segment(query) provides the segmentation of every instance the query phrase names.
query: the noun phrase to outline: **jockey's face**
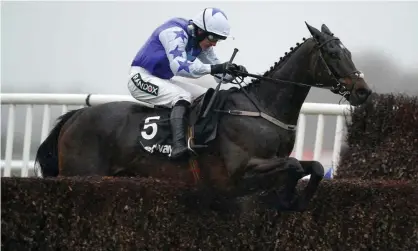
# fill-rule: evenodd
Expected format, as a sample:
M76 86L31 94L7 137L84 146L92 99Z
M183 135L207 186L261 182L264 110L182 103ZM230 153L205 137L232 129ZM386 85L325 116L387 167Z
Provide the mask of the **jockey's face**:
M205 34L205 32L203 30L199 29L198 32L199 36L205 36L205 38L203 40L199 42L199 45L202 50L206 50L211 47L214 46L216 46L218 41L222 40L223 39L216 36L217 35L209 34Z
M205 50L211 47L212 46L216 46L217 42L218 41L211 41L207 38L206 38L199 43L199 44L202 50Z

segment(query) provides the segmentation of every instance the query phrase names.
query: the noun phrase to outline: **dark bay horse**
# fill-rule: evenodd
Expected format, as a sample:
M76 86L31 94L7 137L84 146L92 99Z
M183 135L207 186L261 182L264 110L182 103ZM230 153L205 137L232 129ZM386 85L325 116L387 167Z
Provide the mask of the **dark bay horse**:
M167 122L169 118L169 110L165 108L148 108L132 102L113 102L71 111L60 117L57 124L38 149L36 161L40 166L43 177L60 176L138 176L174 179L184 182L194 182L198 179L207 186L226 193L241 196L262 191L278 210L304 211L313 196L324 174L323 165L317 161L300 161L290 156L295 142L296 126L301 108L311 87L326 88L335 94L343 96L351 105L357 106L365 102L371 92L362 76L353 63L350 52L326 26L322 24L321 31L307 24L312 37L305 39L271 67L264 75L241 88L220 91L217 95L218 99L204 125L200 111L207 107L206 96L211 97L207 91L200 101L193 104L194 123L195 127L191 127L195 138L202 144L207 142L207 148L196 149L197 154L185 160L175 161L169 159L170 147L170 132ZM311 175L308 183L300 195L296 195L295 190L298 180L307 175ZM198 165L200 173L190 171L188 167Z

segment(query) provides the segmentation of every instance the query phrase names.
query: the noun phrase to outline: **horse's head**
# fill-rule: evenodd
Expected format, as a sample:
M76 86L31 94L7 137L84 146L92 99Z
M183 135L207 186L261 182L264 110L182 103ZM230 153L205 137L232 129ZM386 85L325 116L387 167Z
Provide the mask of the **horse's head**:
M359 105L365 102L371 93L371 91L364 79L363 73L357 70L355 65L352 60L351 52L343 45L339 38L335 37L328 27L324 23L321 27L321 31L311 26L305 22L316 43L317 48L319 48L317 55L319 59L312 62L315 70L315 80L325 87L331 88L331 91L342 96L354 106Z

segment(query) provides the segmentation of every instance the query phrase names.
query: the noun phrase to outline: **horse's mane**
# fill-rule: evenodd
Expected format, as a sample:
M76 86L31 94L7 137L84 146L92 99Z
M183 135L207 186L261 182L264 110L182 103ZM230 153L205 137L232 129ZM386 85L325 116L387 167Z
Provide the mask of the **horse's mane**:
M289 52L285 52L285 54L282 58L281 56L279 60L280 61L274 62L274 65L270 67L270 69L265 72L264 73L262 76L266 77L273 72L279 69L286 63L293 53L297 51L303 44L309 40L304 37L302 38L303 42L301 43L297 42L295 47L290 47L290 51ZM258 86L259 83L260 85L261 80L259 79L253 79L249 84L244 87L245 88L250 88Z

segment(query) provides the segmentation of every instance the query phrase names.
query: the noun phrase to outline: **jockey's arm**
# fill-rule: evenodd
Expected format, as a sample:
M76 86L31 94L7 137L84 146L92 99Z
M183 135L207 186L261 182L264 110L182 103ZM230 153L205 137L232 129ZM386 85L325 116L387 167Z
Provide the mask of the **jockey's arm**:
M198 57L203 63L212 64L220 64L222 63L214 52L213 47L211 47L205 51L202 51ZM235 78L229 74L226 74L224 80L224 82L229 82L233 80ZM216 82L219 83L221 79L223 74L215 74L213 75Z
M187 55L185 51L188 39L188 35L179 27L172 27L162 31L159 35L159 38L165 50L168 59L170 63L170 67L172 71L175 76L180 76L190 78L199 78L203 76L211 73L211 65L203 62L197 58L193 61L194 62L187 60Z

